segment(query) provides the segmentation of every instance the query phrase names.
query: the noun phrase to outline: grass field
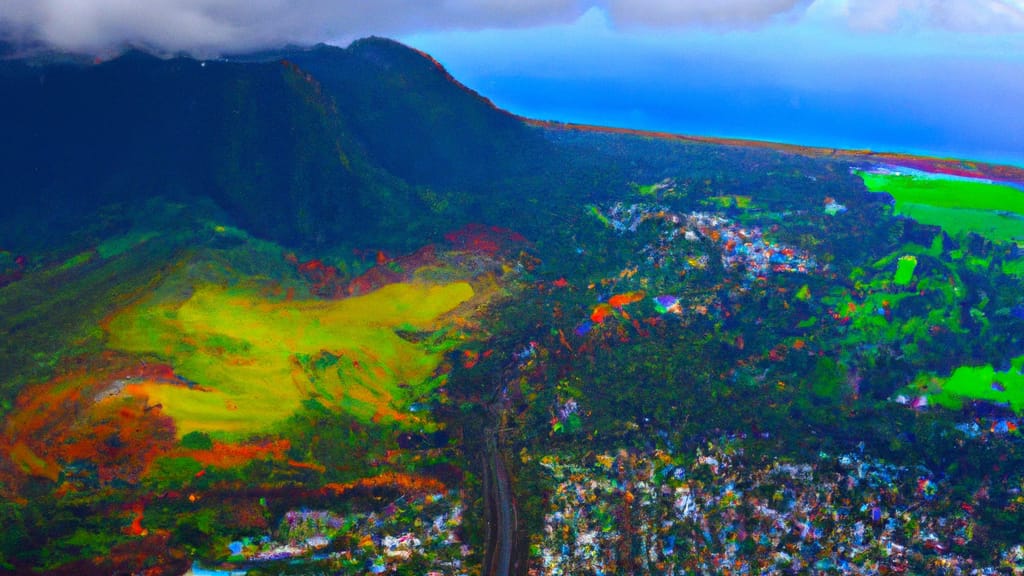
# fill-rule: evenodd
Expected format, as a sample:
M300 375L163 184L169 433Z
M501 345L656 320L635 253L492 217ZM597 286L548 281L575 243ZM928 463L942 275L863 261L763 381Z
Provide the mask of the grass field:
M315 397L321 402L346 411L361 419L402 419L404 389L428 381L441 360L442 351L398 337L395 329L429 331L440 329L439 318L473 296L472 286L462 282L443 285L416 283L391 284L367 295L336 301L308 300L303 301L271 300L245 289L227 289L212 285L198 287L185 302L163 302L152 299L119 314L107 324L108 346L121 351L153 354L173 366L176 374L195 385L189 386L160 382L133 383L131 393L148 396L150 404L158 404L175 421L178 437L198 429L226 439L268 430L297 411L303 401ZM311 370L309 365L324 357L331 361L319 363L329 369Z
M893 174L878 174L861 172L860 175L869 191L890 193L895 200L896 213L926 224L939 226L952 236L961 236L972 232L996 241L1024 242L1024 191L1010 186L979 181Z
M1010 371L998 372L991 365L958 367L948 378L931 377L925 376L917 383L918 387L927 391L929 396L934 403L953 409L960 409L965 401L982 400L1008 406L1017 414L1024 414L1024 375L1020 372L1024 366L1024 356L1013 359Z

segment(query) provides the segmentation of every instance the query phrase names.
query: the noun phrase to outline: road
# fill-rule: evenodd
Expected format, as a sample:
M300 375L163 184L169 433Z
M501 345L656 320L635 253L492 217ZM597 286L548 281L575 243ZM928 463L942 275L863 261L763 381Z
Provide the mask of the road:
M485 472L488 534L485 576L510 576L517 572L517 559L521 556L517 553L519 548L515 503L506 466L498 446L498 432L488 431L485 454Z

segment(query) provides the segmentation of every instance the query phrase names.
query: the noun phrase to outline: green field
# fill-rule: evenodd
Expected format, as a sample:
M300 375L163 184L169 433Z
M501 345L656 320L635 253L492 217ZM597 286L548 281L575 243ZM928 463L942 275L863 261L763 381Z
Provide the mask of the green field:
M197 385L189 387L160 382L142 382L129 387L132 394L148 396L150 404L161 404L165 412L174 419L179 437L195 430L232 436L264 431L296 412L303 400L313 397L367 421L372 418L401 419L404 400L401 387L416 387L429 379L442 358L442 352L403 339L395 331L400 327L412 327L420 331L432 331L442 327L437 319L472 297L473 290L467 282L442 285L418 284L392 284L364 296L335 301L272 301L248 291L201 285L185 303L149 301L115 316L107 327L111 349L154 354L173 365L177 374Z
M991 240L1024 242L1024 192L1014 187L984 182L904 175L877 174L860 172L860 176L869 190L873 192L885 192L894 196L896 213L925 224L941 226L949 235L959 237L973 232Z
M908 390L912 393L918 390L925 392L933 403L952 409L960 409L965 401L981 400L1008 406L1017 414L1024 413L1024 376L1020 373L1024 365L1024 356L1013 359L1011 369L1004 372L996 371L992 365L972 366L963 366L956 369L946 378L923 374Z

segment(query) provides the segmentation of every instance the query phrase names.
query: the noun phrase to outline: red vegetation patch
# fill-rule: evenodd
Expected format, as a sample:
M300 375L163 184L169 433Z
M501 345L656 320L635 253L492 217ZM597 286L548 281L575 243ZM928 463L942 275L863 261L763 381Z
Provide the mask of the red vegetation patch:
M290 466L297 468L311 470L321 473L321 474L326 472L326 467L322 465L316 463L310 462L302 462L290 459L287 461Z
M445 483L433 478L395 472L388 472L380 475L345 483L329 483L324 486L324 490L339 496L352 491L371 490L375 488L393 488L400 491L404 494L415 495L426 495L446 491Z
M311 285L310 292L315 297L327 299L337 299L368 293L386 285L409 280L417 269L438 263L435 246L428 245L410 254L395 258L390 258L382 251L377 251L374 257L375 265L364 273L353 279L341 273L337 267L325 264L319 258L300 263L293 254L286 255L285 259L296 267L297 272Z
M785 360L788 354L788 347L784 344L779 344L773 348L769 351L768 356L769 360L776 362L781 362Z
M392 259L387 258L382 252L378 252L377 265L351 281L345 288L345 294L354 296L368 293L389 284L410 280L417 269L436 264L437 260L436 248L432 245L427 245L410 254Z
M486 253L493 256L499 253L507 253L512 251L522 244L526 243L526 239L518 233L508 229L496 226L487 226L477 223L470 223L460 229L445 234L444 239L457 250Z
M614 310L608 303L600 303L594 308L590 317L592 322L600 324L604 322L606 319L614 314Z
M467 369L471 369L476 366L479 360L479 353L475 351L471 350L463 350L463 366Z
M74 492L106 486L115 481L135 484L152 460L172 449L175 443L174 427L170 418L162 415L159 408L149 406L146 397L128 393L130 382L146 379L162 381L177 380L170 368L162 365L132 365L126 358L108 354L100 358L100 365L91 364L45 383L27 387L17 398L15 407L0 430L0 451L7 458L0 458L0 482L16 494L30 477L46 478L55 482L62 480L58 492Z
M646 294L642 291L638 291L636 292L630 292L622 294L617 294L610 297L607 303L614 308L619 309L626 305L641 301Z
M339 272L337 267L325 264L318 258L300 263L293 254L286 255L286 260L295 265L298 273L311 284L310 291L311 295L322 298L333 299L344 297L345 278Z
M229 468L242 466L253 460L266 459L283 460L285 452L291 447L290 442L286 439L244 444L232 444L216 441L210 450L179 450L181 456L187 456L194 459L205 466L209 466L217 468Z
M142 521L144 517L144 504L141 502L137 502L132 506L131 510L133 517L131 524L125 529L126 533L133 536L146 536L148 532L142 525Z

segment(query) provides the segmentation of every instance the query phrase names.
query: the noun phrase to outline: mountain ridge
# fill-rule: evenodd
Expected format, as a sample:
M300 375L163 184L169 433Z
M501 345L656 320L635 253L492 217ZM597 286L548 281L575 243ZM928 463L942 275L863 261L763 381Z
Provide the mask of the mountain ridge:
M0 115L15 146L0 162L0 180L6 183L6 201L13 211L54 216L47 225L93 211L100 205L154 194L172 197L209 196L227 210L240 214L240 223L259 235L301 248L367 240L368 244L388 245L394 226L412 228L412 244L440 235L443 220L468 221L462 210L495 181L514 175L528 156L542 157L551 148L538 133L455 81L437 62L392 40L366 39L345 49L325 46L285 51L252 62L239 58L204 60L177 57L165 60L136 49L99 64L37 64L21 60L0 61L0 86L10 101ZM504 150L524 150L517 158L506 158ZM410 217L434 214L436 220Z

